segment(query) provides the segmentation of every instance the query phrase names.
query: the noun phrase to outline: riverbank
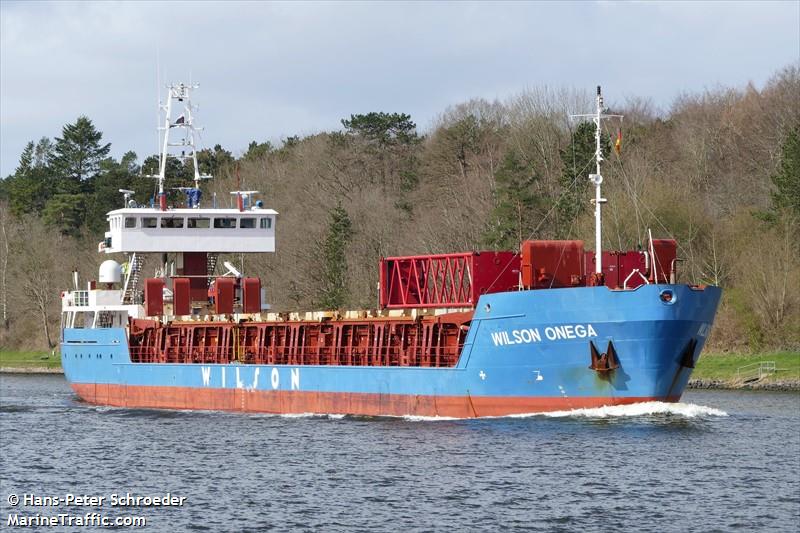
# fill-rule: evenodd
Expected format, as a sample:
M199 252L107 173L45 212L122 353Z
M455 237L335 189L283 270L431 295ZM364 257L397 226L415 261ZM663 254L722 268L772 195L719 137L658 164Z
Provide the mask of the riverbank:
M770 352L755 354L717 353L708 353L704 352L699 359L689 384L689 388L698 389L736 389L753 390L796 391L800 390L800 352ZM762 378L752 381L748 381L758 377L760 363L774 364L775 371L767 373L767 364L763 369Z
M60 357L58 353L53 353L30 351L0 351L0 373L63 373L61 366Z
M769 352L760 354L704 353L698 362L689 383L689 389L728 389L794 391L800 391L800 352ZM62 373L59 354L49 354L45 352L0 352L0 373ZM775 372L763 377L759 380L747 382L744 378L758 374L758 364L763 362L774 362Z

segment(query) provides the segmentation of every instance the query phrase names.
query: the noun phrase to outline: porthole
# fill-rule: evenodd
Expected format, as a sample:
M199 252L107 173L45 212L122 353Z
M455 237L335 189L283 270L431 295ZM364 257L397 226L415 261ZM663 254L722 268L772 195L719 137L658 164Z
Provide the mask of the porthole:
M667 305L672 305L676 302L677 298L676 294L670 289L664 289L658 294L662 302Z

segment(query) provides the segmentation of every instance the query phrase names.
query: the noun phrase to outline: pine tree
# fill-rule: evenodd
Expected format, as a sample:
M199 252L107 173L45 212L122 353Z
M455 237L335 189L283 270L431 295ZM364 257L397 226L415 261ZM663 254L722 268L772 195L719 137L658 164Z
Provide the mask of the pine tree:
M190 165L185 165L179 157L168 156L166 161L164 190L165 188L168 204L173 205L183 205L185 201L185 195L176 188L190 186L193 178L193 171ZM158 203L157 192L158 188L157 181L150 178L134 179L133 188L136 192L135 199L140 203L146 205ZM147 175L159 175L159 155L151 155L142 162L141 173Z
M100 162L108 155L111 143L101 144L102 133L96 130L90 119L85 116L80 116L74 124L66 124L62 130L62 137L56 138L55 153L53 160L53 166L59 178L59 193L77 193L82 190L84 181L94 177L99 170Z
M357 164L363 167L372 182L378 177L379 183L385 186L397 185L404 193L412 190L418 183L416 158L412 149L423 141L416 131L416 125L408 114L397 113L372 112L367 114L351 115L350 119L341 120L342 125L346 128L346 139L357 141L353 144L362 152L363 160Z
M75 237L80 236L80 231L84 221L85 205L86 196L82 194L76 194L60 193L55 195L47 202L42 213L42 219L46 225L56 227L64 235L69 235Z
M10 209L15 215L19 216L25 213L40 213L54 193L54 182L53 171L50 165L53 152L53 145L49 138L43 137L35 145L32 141L27 144L21 155L19 165L14 174L4 180L4 191L3 196L8 199Z
M14 174L16 176L22 176L28 173L33 166L35 145L33 141L29 141L25 147L21 155L19 164Z
M271 153L275 149L269 141L259 143L256 141L251 141L247 150L242 157L242 160L249 161L254 161L262 159Z
M118 189L132 189L138 193L137 197L145 198L149 190L137 190L137 185L153 186L152 179L147 183L135 183L140 170L136 163L137 155L131 151L123 155L119 162L109 157L100 164L101 169L93 183L94 187L93 194L87 199L85 224L89 230L101 235L107 226L106 212L123 207L124 198Z
M529 237L539 221L544 200L535 194L534 187L538 178L533 169L514 149L506 153L503 161L495 175L496 185L494 207L490 219L490 223L484 238L485 242L490 246L497 249L517 249L521 241Z
M347 286L347 266L346 249L352 238L352 223L345 209L339 205L330 211L330 218L326 237L320 245L323 259L320 299L319 303L323 309L337 309L342 307L348 299Z
M370 141L376 142L380 146L399 144L414 144L420 140L416 131L416 125L408 114L402 113L371 112L367 114L351 115L350 120L342 119L341 123L347 129L348 133L358 135Z
M800 123L789 132L782 146L780 166L777 173L770 178L776 189L772 194L773 206L777 209L788 209L800 217Z
M36 167L42 168L50 166L55 156L55 149L53 141L47 137L42 137L37 143L34 152L33 166Z
M582 122L573 133L570 144L560 152L563 168L560 180L562 190L557 206L562 234L566 236L573 223L586 209L589 204L589 196L587 191L590 184L588 176L595 172L594 160L596 147L594 123ZM607 157L610 151L611 144L608 136L604 134L601 138L601 148L603 156Z
M207 174L213 176L219 176L221 169L227 166L231 166L235 160L230 151L223 149L220 144L216 144L213 149L204 149L197 152L198 166L201 174ZM193 168L190 160L188 160L186 165L193 177Z

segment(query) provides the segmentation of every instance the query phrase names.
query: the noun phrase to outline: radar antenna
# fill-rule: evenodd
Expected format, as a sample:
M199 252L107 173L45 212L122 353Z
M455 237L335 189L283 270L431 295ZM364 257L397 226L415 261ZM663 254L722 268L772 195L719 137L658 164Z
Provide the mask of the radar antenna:
M118 192L122 193L124 198L124 207L129 207L132 196L135 192L136 191L125 189L119 189Z

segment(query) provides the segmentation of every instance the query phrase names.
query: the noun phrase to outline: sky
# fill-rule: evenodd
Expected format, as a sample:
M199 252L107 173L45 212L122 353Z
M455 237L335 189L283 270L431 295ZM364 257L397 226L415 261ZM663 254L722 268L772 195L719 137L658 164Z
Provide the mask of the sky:
M202 146L221 145L239 156L252 140L280 143L285 137L341 129L340 120L353 114L377 111L409 113L423 132L447 107L475 98L504 100L532 86L569 87L590 91L601 83L608 104L632 96L650 99L656 107L665 111L679 94L724 86L743 87L751 81L758 89L781 68L800 61L800 1L768 2L342 2L45 2L0 0L0 178L12 174L27 141L60 136L62 127L86 114L111 144L114 158L132 149L142 158L156 152L157 87L168 82L199 82L193 101L200 106L195 123L203 125Z

